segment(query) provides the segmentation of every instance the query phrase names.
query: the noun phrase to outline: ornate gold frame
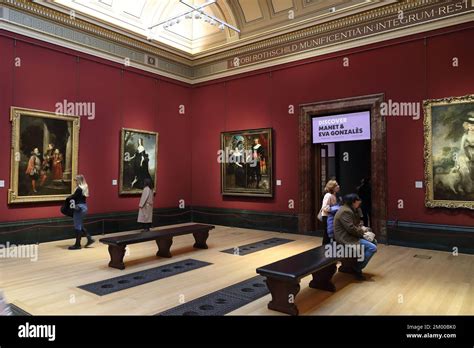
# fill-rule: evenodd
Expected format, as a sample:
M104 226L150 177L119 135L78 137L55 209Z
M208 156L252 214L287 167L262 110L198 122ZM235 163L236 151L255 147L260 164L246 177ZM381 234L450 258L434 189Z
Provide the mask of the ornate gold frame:
M474 201L436 200L434 199L433 174L432 142L432 118L431 109L433 106L437 106L453 104L474 103L474 95L466 95L466 96L424 100L423 106L424 110L424 164L425 186L425 206L429 208L441 207L444 208L463 208L474 209Z
M225 163L221 163L221 195L226 196L237 196L260 197L273 197L274 190L273 173L273 128L259 128L261 129L242 130L221 132L221 150L225 150L224 137L227 135L237 134L252 135L263 133L268 133L268 163L269 171L268 169L270 187L268 193L262 193L262 189L227 189L224 187L225 167Z
M123 172L124 168L123 164L124 158L124 150L125 146L124 141L124 135L125 131L130 131L140 133L151 134L156 136L156 142L155 146L156 150L156 164L154 182L154 192L156 193L157 180L158 166L158 155L159 149L158 147L159 133L151 131L147 131L135 129L127 128L121 128L120 147L120 162L119 191L119 195L132 195L141 194L143 190L135 189L137 190L123 191Z
M49 112L12 106L10 112L10 120L12 124L11 161L10 176L10 188L8 192L8 204L59 201L63 200L70 194L33 196L18 196L19 172L19 162L14 155L20 151L20 124L22 115L29 116L62 120L72 122L72 163L71 174L73 178L77 175L78 167L79 134L80 128L80 117ZM73 191L73 181L71 181L71 195Z

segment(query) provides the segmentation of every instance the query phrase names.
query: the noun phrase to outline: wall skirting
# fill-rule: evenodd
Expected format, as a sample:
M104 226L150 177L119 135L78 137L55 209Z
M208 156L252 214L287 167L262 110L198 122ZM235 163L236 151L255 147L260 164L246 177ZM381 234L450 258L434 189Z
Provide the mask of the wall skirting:
M252 229L292 233L298 233L298 213L269 212L196 206L183 209L175 208L162 208L154 210L154 226L161 226L192 222L202 223ZM474 254L474 227L464 226L431 224L400 221L387 221L387 240L378 240L382 243L409 247L452 252L456 248L459 253ZM0 245L11 244L33 244L68 239L72 239L74 235L71 218L56 218L8 222L0 223ZM137 211L132 212L125 212L89 215L85 221L87 229L93 235L98 235L140 229L136 221ZM320 231L314 231L306 235L321 236Z
M396 221L387 221L387 235L388 237L387 244L426 249L452 252L456 251L460 253L474 254L474 227L464 226L431 224L414 222Z
M70 239L74 237L74 229L72 219L67 217L9 222L0 223L0 244L4 244L8 242L11 244L32 244L41 243L59 240ZM131 211L127 212L121 212L87 215L84 221L87 230L93 235L135 230L141 228L137 222L137 211ZM154 213L153 226L160 226L191 222L191 213L189 208L185 209L171 208L154 209Z
M288 213L255 211L249 210L216 208L204 207L192 207L192 221L197 222L243 228L291 233L298 233L298 216L296 213L292 214Z
M153 226L161 226L192 222L196 222L253 229L297 233L297 214L291 214L232 209L201 207L189 207L184 209L174 208L166 208L154 209ZM12 244L30 244L41 243L59 240L70 239L74 237L74 230L71 218L56 218L8 222L0 223L0 245L8 242ZM87 230L93 235L105 234L139 229L140 225L136 221L138 215L135 211L101 214L86 215L85 223Z

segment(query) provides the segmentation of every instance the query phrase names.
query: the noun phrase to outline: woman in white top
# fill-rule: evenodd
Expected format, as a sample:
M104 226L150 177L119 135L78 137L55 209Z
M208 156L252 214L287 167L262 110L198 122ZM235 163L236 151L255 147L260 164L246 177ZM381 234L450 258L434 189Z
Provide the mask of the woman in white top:
M340 187L336 180L330 180L326 183L325 190L325 194L322 203L321 213L323 221L323 239L322 244L324 245L330 243L330 239L328 235L327 228L327 221L330 207L337 203L336 193L340 191Z

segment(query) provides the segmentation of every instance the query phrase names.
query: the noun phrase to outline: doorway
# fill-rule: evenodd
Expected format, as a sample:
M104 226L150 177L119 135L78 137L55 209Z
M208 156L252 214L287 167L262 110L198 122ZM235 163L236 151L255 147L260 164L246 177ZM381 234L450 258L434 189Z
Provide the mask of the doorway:
M353 154L360 157L357 153L365 154L366 164L359 166L361 174L368 166L373 190L371 194L372 202L371 226L376 235L378 240L382 242L386 241L386 145L385 120L380 114L380 104L385 99L383 94L371 95L306 104L300 106L299 133L300 152L299 157L299 180L300 184L298 225L299 233L306 234L319 228L317 217L319 210L323 185L321 181L329 179L332 171L339 181L343 190L352 190L356 180L361 180L355 175L351 178L344 178L344 174L351 170L345 162L331 165L331 144L313 144L312 133L312 119L319 116L356 112L366 110L370 111L371 141L358 141L357 150L354 146L355 142L347 142L334 145L335 158L337 151L346 153L345 149L350 148L349 155ZM366 153L370 153L369 160ZM339 154L338 159L343 160Z
M336 179L340 187L340 191L337 195L341 200L343 196L350 193L359 193L363 201L364 213L369 216L371 209L371 197L367 197L366 190L367 184L361 187L363 179L366 183L370 183L371 171L371 140L361 140L319 144L314 145L320 148L315 151L315 197L316 212L321 209L322 199L325 193L324 189L326 184L329 180ZM316 231L322 232L323 225L320 221L316 219ZM370 223L365 225L370 227Z

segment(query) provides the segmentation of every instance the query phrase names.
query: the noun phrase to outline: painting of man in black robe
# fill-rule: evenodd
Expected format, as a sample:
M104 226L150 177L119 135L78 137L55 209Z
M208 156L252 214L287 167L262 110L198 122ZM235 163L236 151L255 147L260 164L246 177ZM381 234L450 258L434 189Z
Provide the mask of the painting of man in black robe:
M144 187L144 179L150 179L153 187L155 187L157 168L158 133L152 132L129 129L122 129L121 159L120 194L133 194L140 193Z
M258 196L264 196L271 197L273 192L272 177L272 166L271 129L258 129L252 130L225 132L221 134L221 149L218 157L222 167L222 194L227 195Z

